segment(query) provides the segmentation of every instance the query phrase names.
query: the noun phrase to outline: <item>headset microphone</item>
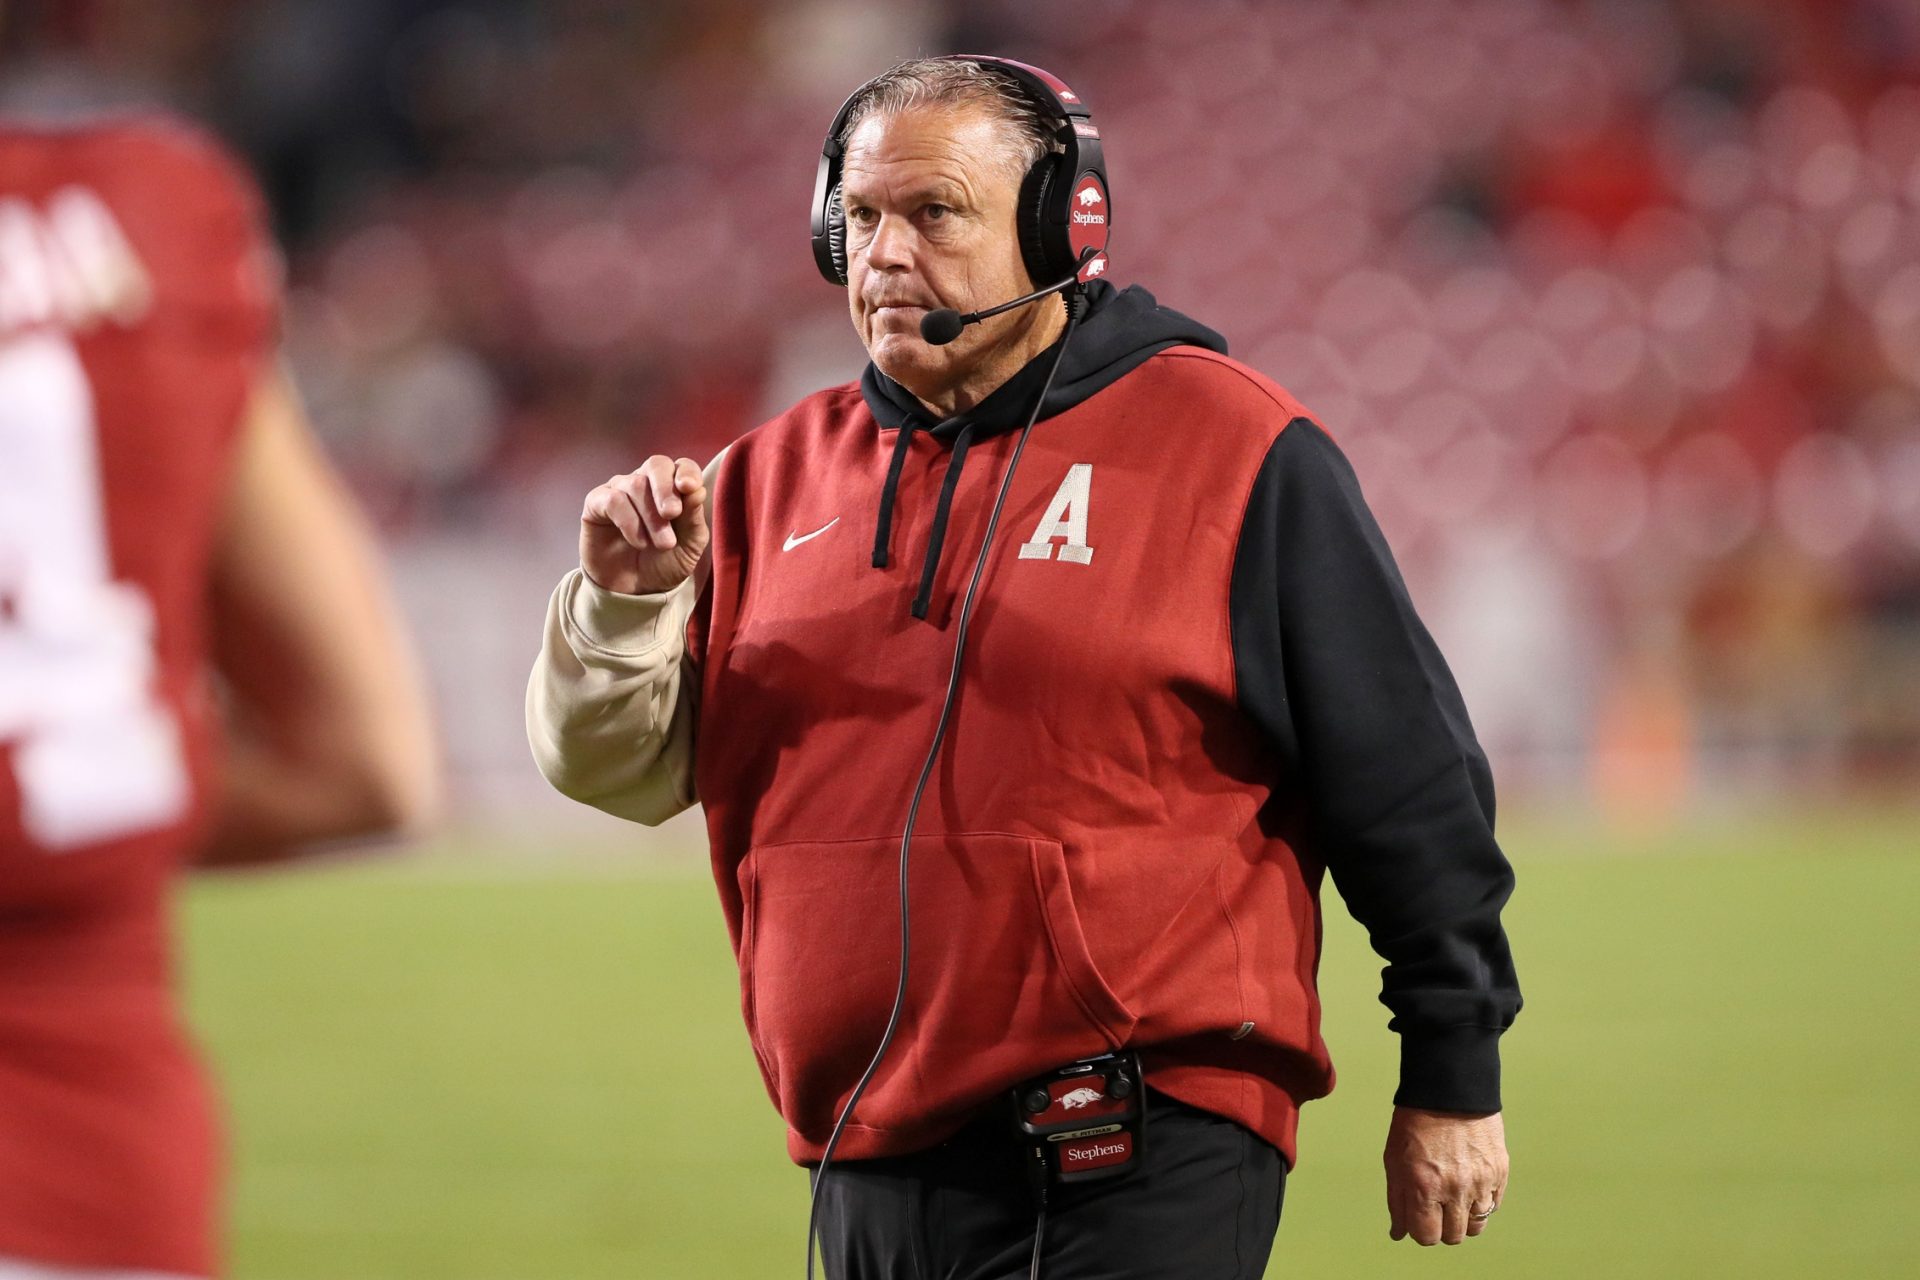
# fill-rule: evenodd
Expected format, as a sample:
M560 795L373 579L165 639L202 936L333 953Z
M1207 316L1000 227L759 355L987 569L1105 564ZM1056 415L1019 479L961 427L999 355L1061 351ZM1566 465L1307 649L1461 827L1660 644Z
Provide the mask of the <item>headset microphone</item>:
M965 327L1002 313L1028 304L1048 295L1066 290L1079 282L1079 269L1098 252L1090 246L1083 250L1074 272L1058 282L1013 300L984 310L962 314L950 308L935 309L924 315L920 323L920 335L929 345L946 345L957 339Z

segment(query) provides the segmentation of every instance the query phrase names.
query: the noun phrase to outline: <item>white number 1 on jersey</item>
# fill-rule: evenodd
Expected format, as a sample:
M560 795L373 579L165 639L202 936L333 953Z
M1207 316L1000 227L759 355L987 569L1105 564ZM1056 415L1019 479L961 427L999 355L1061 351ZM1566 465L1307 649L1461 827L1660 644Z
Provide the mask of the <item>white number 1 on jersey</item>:
M64 334L41 332L0 340L0 743L10 744L27 836L49 850L71 849L170 824L185 816L191 800L179 728L154 691L153 609L137 585L112 580L93 397L81 359Z

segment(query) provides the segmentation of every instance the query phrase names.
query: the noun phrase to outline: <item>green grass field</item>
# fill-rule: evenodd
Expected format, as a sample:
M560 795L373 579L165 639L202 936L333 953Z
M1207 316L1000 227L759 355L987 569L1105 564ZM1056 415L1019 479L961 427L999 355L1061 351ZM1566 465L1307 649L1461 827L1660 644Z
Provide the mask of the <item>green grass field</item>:
M235 1162L231 1255L236 1280L590 1280L801 1275L805 1176L785 1161L781 1130L751 1065L719 912L699 861L573 864L549 874L494 852L201 881L185 908L192 1007L228 1093ZM1920 821L1911 816L1746 823L1638 841L1511 824L1502 832L1522 877L1508 920L1529 1005L1506 1045L1507 1123L1515 1170L1507 1205L1486 1237L1453 1250L1389 1243L1378 1162L1396 1061L1364 936L1335 909L1323 972L1327 1033L1343 1078L1336 1096L1308 1108L1272 1276L1680 1277L1913 1275L1907 1213L1920 1197L1920 928Z

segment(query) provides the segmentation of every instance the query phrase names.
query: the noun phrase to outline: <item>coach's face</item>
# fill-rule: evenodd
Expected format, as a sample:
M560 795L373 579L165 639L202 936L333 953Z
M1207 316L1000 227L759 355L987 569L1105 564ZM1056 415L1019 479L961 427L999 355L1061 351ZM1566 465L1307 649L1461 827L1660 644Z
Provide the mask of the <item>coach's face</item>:
M1019 250L1016 216L1019 165L1003 126L977 108L940 106L867 117L851 134L844 160L842 196L846 215L850 311L855 325L876 367L944 414L970 407L1051 341L1062 325L1059 304L1023 307L967 328L953 343L934 347L920 338L920 319L930 310L946 307L965 313L1009 300L1033 289Z

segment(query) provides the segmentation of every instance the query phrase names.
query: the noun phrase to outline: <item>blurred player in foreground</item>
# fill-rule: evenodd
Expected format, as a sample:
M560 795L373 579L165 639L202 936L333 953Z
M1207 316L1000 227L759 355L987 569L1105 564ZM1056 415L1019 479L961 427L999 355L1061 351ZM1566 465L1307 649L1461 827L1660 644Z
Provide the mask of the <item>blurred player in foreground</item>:
M177 872L195 861L224 865L279 860L328 841L419 826L434 807L437 775L426 704L366 527L322 458L274 354L277 286L254 190L222 152L188 129L150 118L49 128L0 118L0 1275L8 1280L203 1277L215 1274L221 1152L209 1090L175 1003L168 915Z

